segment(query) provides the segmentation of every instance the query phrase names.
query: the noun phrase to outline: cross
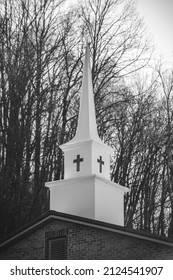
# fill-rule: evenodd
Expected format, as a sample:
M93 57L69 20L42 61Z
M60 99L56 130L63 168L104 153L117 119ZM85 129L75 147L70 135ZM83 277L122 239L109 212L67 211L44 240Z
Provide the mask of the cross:
M97 162L99 163L100 169L100 173L102 173L102 165L104 165L104 161L102 160L102 156L100 156L98 160L97 158Z
M83 158L80 158L80 155L77 155L77 158L73 160L73 163L77 163L76 167L76 171L80 171L80 162L83 162Z

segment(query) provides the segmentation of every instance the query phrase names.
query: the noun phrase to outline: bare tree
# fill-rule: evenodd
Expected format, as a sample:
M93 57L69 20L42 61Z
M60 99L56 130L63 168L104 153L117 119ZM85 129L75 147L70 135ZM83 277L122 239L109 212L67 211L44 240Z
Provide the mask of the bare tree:
M173 71L171 70L163 70L163 68L160 64L157 71L159 76L159 81L161 85L162 95L162 104L164 111L165 120L164 125L165 123L164 135L165 139L164 146L163 160L165 165L164 172L164 177L166 185L166 188L169 195L170 206L168 211L166 212L169 212L169 223L168 221L169 227L169 234L172 238L173 234L173 181L173 144L172 146L173 140L173 136L172 138L173 132Z
M64 1L53 0L30 0L6 1L2 5L0 32L0 115L0 205L2 209L1 222L1 236L13 230L25 222L41 214L48 209L48 194L44 186L45 181L63 179L63 156L59 145L69 140L75 135L79 103L85 41L90 41L90 48L92 64L92 72L99 134L101 138L115 149L115 158L112 162L112 180L131 187L131 194L126 197L126 224L133 226L156 231L157 225L154 218L165 215L164 208L167 202L167 191L157 185L165 169L161 168L162 142L153 141L154 135L158 133L160 121L157 115L159 111L153 97L155 90L153 84L144 92L139 91L136 95L134 89L127 82L126 78L149 63L151 54L148 41L143 37L144 31L142 23L136 16L134 5L128 1L98 0L90 0L67 10L63 8ZM159 203L160 193L161 189L161 207ZM160 123L164 130L164 122ZM160 224L158 231L164 226ZM154 171L158 171L157 177Z

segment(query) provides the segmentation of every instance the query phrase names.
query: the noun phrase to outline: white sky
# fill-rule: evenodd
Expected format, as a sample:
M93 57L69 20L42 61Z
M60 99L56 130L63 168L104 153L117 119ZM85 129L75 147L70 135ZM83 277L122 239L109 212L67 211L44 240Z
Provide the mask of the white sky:
M151 32L155 43L162 55L163 55L164 59L172 65L173 65L173 0L136 0L137 4L137 8L140 15L140 16L144 17L144 20L149 32ZM77 0L67 0L68 5L69 4L77 2Z
M173 63L173 0L137 0L138 8L140 15L142 15L147 26L149 30L153 34L153 38L158 47L165 58L166 59Z

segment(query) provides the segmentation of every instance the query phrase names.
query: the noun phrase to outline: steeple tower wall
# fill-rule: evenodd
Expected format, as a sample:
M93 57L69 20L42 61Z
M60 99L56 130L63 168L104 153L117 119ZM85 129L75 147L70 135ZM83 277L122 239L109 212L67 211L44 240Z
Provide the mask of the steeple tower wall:
M102 142L98 135L96 121L93 90L91 74L91 69L89 55L89 45L86 49L83 75L82 90L80 102L80 106L78 124L76 134L74 138L68 142L60 146L64 153L64 180L57 181L46 183L46 185L50 190L50 209L57 211L80 216L124 226L124 193L128 191L128 189L110 181L110 155L113 151L113 149Z
M64 179L66 179L96 174L97 175L104 178L109 180L110 178L110 148L100 142L101 143L99 143L95 141L90 140L76 144L72 144L70 147L64 149L65 159L64 164L65 168L64 173Z

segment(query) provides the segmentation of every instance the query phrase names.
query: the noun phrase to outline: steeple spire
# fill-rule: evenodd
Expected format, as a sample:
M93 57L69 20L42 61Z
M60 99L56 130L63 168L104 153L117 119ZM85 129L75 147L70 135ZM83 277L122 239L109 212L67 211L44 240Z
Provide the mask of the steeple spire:
M94 101L89 52L89 45L86 46L85 59L83 73L82 89L80 101L80 106L77 129L75 137L70 141L60 146L64 153L64 180L62 180L46 183L46 185L50 190L50 209L53 210L80 216L120 225L124 225L124 193L128 191L128 189L121 186L110 181L110 154L112 153L113 149L102 142L98 135L96 121Z
M97 129L95 109L94 100L93 88L90 63L89 44L87 44L85 52L85 57L83 71L83 77L79 111L78 124L76 134L74 138L68 142L60 146L64 153L65 164L64 165L64 179L78 177L94 174L96 174L109 180L110 176L110 153L112 153L113 149L102 142L98 135Z
M100 141L97 130L96 119L94 101L93 87L92 80L90 61L89 44L87 44L85 52L85 58L83 71L82 92L80 102L80 107L78 120L78 124L77 128L76 135L72 142L87 140L91 139L95 140Z

